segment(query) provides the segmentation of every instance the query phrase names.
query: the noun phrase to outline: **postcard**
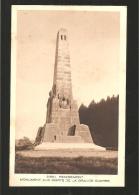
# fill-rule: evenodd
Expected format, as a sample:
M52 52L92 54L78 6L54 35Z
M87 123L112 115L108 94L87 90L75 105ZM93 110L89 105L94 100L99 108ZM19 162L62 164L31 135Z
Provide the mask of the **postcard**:
M125 183L125 143L126 85L126 40L127 6L87 6L29 5L12 5L11 26L11 80L10 103L10 141L9 186L64 186L115 187L124 187Z

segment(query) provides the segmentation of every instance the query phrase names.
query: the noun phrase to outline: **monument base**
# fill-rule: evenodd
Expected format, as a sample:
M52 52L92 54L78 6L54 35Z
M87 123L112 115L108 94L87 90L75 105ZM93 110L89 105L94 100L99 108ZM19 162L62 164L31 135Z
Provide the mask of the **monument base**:
M99 146L93 143L57 143L43 142L42 144L38 145L33 149L36 150L50 150L65 149L77 149L81 150L86 149L90 149L96 151L105 151L106 149L106 148Z

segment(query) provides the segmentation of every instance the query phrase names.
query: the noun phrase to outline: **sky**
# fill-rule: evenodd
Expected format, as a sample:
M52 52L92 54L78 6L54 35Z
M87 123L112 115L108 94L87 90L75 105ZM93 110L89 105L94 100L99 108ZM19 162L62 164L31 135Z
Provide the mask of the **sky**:
M103 98L105 99L110 96L119 94L119 76L120 54L120 17L119 12L93 11L39 11L24 10L18 11L17 18L17 26L16 43L17 43L16 70L16 138L20 138L25 136L34 139L37 133L38 128L44 125L46 117L48 95L52 87L55 57L56 38L58 30L61 28L66 28L68 32L69 47L70 55L72 80L73 96L78 103L78 107L82 103L87 106L93 99L97 102Z

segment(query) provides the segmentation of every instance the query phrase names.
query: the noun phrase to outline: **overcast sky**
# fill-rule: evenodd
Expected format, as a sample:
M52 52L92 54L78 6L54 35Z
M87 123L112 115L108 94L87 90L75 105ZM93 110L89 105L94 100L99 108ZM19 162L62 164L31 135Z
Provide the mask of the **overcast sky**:
M57 33L60 28L66 28L68 32L69 46L71 62L73 92L73 96L78 102L78 106L83 102L86 106L93 100L98 101L109 96L116 95L120 92L118 90L119 80L119 63L120 41L120 17L119 12L86 11L18 11L17 20L17 38L16 83L16 138L26 136L34 140L39 126L43 126L46 118L46 106L49 92L52 87L55 57L56 37Z

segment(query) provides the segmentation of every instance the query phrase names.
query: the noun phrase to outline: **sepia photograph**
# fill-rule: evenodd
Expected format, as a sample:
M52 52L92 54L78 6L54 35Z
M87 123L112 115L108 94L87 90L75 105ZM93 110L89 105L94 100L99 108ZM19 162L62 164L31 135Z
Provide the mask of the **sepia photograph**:
M124 186L125 180L125 143L126 77L126 6L64 6L12 5L11 28L11 74L10 119L10 158L9 185L12 186L119 186Z

